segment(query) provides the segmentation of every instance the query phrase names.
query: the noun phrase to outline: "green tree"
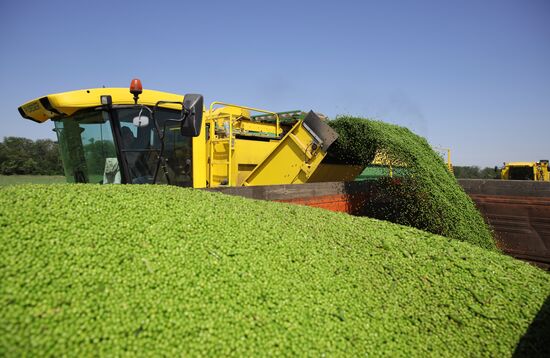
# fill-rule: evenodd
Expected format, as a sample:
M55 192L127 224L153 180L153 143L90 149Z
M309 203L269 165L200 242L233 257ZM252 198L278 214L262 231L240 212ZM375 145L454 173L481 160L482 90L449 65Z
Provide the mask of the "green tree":
M63 171L57 142L47 139L42 139L34 141L30 139L18 137L5 137L2 143L0 143L0 174L7 175L56 175L63 174Z
M456 178L463 179L496 179L500 178L500 172L498 169L492 168L487 167L482 169L477 166L453 166L453 171Z

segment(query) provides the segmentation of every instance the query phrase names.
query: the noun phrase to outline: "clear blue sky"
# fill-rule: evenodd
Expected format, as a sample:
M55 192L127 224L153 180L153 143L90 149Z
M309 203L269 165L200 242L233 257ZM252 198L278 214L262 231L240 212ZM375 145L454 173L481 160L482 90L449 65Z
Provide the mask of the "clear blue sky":
M132 77L139 77L146 88L178 93L202 93L207 101L220 100L281 111L292 109L316 110L332 117L341 114L368 116L408 127L426 138L432 145L451 147L455 165L495 166L505 161L532 161L550 158L550 0L366 1L134 1L19 1L0 2L0 106L4 109L0 129L0 136L22 136L30 138L55 138L51 121L41 125L22 119L16 107L29 100L46 94L93 87L127 87Z

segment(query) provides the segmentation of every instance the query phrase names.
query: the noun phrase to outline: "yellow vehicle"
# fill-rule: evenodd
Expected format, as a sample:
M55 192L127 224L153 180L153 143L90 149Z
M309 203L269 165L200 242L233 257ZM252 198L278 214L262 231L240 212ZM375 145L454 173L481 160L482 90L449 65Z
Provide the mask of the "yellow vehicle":
M319 115L313 112L306 113L299 111L277 113L265 110L214 101L207 109L203 105L203 96L194 94L181 95L142 89L140 80L134 79L129 90L121 88L101 88L52 94L28 102L19 107L20 114L25 118L41 123L51 119L55 126L66 177L69 182L100 183L160 183L200 188L205 187L287 184L353 179L364 167L326 164L320 165L330 146L338 137Z
M504 163L504 167L501 171L501 179L506 180L523 180L546 181L550 181L549 162L548 160L541 160L538 162L514 162Z

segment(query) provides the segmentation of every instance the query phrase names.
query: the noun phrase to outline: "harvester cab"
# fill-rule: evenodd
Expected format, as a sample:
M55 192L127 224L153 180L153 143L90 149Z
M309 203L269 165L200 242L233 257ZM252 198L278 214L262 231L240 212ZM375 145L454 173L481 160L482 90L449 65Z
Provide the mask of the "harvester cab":
M140 80L133 79L129 90L121 88L102 88L67 92L49 95L30 101L19 107L20 114L25 118L41 123L51 119L54 123L66 177L69 182L102 183L168 184L182 186L204 187L288 184L334 179L335 169L323 170L321 164L330 146L339 137L317 113L296 111L275 113L270 111L220 102L214 102L206 109L201 95L194 94L180 95L143 89ZM341 172L350 171L342 165Z
M163 183L187 186L192 185L192 176L190 168L192 156L192 137L199 136L202 123L202 96L193 94L178 98L172 96L166 100L153 101L150 95L139 104L139 97L142 93L141 83L137 79L132 81L130 92L133 96L133 103L121 99L121 89L108 90L93 100L89 98L99 90L77 91L43 97L37 100L29 102L18 109L25 118L40 122L46 121L47 117L52 118L58 138L64 168L68 181L94 183Z

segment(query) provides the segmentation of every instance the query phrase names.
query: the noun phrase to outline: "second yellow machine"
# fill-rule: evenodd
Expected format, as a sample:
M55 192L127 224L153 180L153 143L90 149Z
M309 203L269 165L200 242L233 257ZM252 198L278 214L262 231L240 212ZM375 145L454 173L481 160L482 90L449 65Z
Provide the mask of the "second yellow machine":
M501 179L506 180L521 180L544 181L548 182L550 179L549 160L541 160L538 162L511 162L505 163L501 171Z
M360 165L321 163L326 156L329 148L338 136L319 114L312 112L306 113L299 111L277 113L269 111L214 101L207 110L203 106L203 96L194 94L180 95L150 90L142 90L141 82L135 78L131 83L130 90L121 88L103 88L73 91L49 95L27 102L18 109L23 117L41 123L51 119L54 123L59 143L66 177L69 182L98 183L161 183L200 188L205 187L292 184L320 181L353 180L365 167Z

